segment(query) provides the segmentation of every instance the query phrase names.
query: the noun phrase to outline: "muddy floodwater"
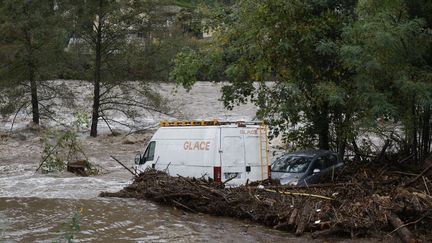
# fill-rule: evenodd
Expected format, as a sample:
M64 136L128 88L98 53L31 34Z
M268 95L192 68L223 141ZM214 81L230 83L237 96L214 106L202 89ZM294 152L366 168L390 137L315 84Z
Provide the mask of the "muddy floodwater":
M123 162L131 164L135 153L140 151L146 143L148 136L124 137L114 137L105 135L95 138L83 137L83 143L91 161L100 167L100 175L89 177L79 177L67 172L46 174L35 172L40 160L40 137L33 133L23 133L18 136L4 136L0 146L0 242L49 242L62 239L71 227L71 220L74 214L81 211L81 218L78 222L80 229L74 236L75 241L90 242L236 242L323 242L324 239L314 240L308 236L297 238L293 235L242 220L189 213L174 208L160 206L145 200L110 198L98 198L100 191L117 191L130 183L132 176L108 156L113 155ZM349 240L344 242L358 242Z
M145 201L117 199L87 199L83 200L73 199L12 198L0 198L0 224L2 229L1 238L7 242L18 241L25 242L44 241L48 242L62 237L67 226L65 222L78 210L82 210L80 225L81 230L74 236L81 241L100 241L107 242L118 241L167 242L205 242L209 241L216 242L221 241L225 242L252 241L265 242L286 240L291 239L300 242L298 239L286 234L259 226L251 225L231 219L185 213L179 210L161 207Z
M78 241L120 242L124 241L147 242L234 242L242 241L255 242L283 241L302 242L291 235L247 222L233 219L188 213L173 208L163 207L144 200L108 198L98 198L100 191L117 191L130 183L132 176L108 156L113 155L131 166L134 155L144 147L148 139L147 135L131 137L115 137L103 135L95 139L83 136L83 143L90 160L100 168L100 175L89 177L79 177L67 172L44 174L35 171L41 158L40 137L36 132L22 132L16 135L3 136L0 146L0 242L51 242L62 238L71 227L71 220L74 214L81 211L81 218L78 222L80 229L73 237Z
M132 176L109 156L114 156L128 166L132 166L135 154L143 151L154 130L141 134L113 136L108 135L107 128L101 124L100 135L96 138L88 138L88 130L78 135L89 160L98 168L100 173L96 176L86 177L79 177L67 172L44 174L35 171L42 158L41 150L44 133L43 129L27 129L29 118L26 114L18 114L12 134L8 131L11 127L11 119L0 120L0 242L51 242L61 240L72 226L79 226L79 231L73 234L75 241L88 242L306 242L322 242L326 239L314 240L308 236L297 238L290 234L241 220L189 213L173 208L163 207L144 200L109 198L99 198L98 194L102 191L114 192L131 183ZM197 119L254 120L256 108L249 104L237 108L232 111L224 111L222 102L218 101L220 86L206 83L199 83L190 94L179 90L176 100L176 105L180 100L182 105L178 107L182 115L180 119ZM85 95L91 95L81 82L65 82L80 95L78 100L86 100ZM157 88L167 96L171 96L172 84ZM70 111L64 111L58 108L59 118L68 118L72 116ZM72 217L80 211L81 217L76 224L71 224ZM148 117L143 114L142 118L155 122L159 117ZM362 240L341 240L345 242L365 242ZM336 242L335 238L327 242Z

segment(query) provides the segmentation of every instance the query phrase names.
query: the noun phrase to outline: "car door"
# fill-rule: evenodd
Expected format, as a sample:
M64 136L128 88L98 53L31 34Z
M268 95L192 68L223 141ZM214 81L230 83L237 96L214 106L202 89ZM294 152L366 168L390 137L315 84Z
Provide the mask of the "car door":
M338 159L335 153L327 153L329 154L325 155L325 164L324 173L322 174L326 175L326 178L330 178L332 182L333 181L335 173L335 169L339 166L340 166L338 163Z
M302 183L303 185L308 184L314 184L319 182L321 176L321 172L323 170L324 166L324 162L325 160L323 156L319 156L314 159L306 173L305 177L302 181ZM316 169L319 169L320 171L319 173L314 173L315 168Z

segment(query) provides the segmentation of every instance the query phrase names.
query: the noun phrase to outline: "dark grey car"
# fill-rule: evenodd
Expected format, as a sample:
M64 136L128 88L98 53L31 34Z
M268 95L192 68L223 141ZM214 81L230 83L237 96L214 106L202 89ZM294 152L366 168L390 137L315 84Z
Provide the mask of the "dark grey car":
M318 183L323 175L333 175L336 169L343 165L343 162L338 157L336 153L325 150L310 150L308 151L294 152L285 154L273 162L271 168L271 175L272 179L279 180L282 185L288 185L305 186L303 185Z

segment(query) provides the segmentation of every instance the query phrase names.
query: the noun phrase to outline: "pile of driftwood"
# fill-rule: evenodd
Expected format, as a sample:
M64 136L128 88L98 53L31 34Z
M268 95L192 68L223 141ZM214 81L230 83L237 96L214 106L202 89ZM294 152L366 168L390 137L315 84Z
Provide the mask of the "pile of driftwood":
M164 172L149 170L137 177L133 183L119 192L115 193L101 192L101 196L134 198L151 200L166 205L174 206L192 212L196 212L247 219L278 229L291 232L300 235L306 232L311 232L314 237L326 236L359 237L383 237L397 233L403 242L414 242L418 240L432 241L432 199L428 188L432 186L427 174L431 167L414 174L393 170L388 166L377 167L362 165L350 164L339 171L333 181L306 187L290 187L274 185L256 186L249 185L233 188L225 188L224 185L200 178L171 177Z

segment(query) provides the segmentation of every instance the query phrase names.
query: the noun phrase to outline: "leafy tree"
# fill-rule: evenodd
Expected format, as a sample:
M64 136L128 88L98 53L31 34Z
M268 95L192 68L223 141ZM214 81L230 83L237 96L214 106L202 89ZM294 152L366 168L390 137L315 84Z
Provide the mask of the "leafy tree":
M49 79L57 76L57 70L64 42L64 33L59 23L60 14L57 7L52 0L32 1L18 1L6 0L0 2L0 49L0 80L3 88L9 87L9 97L2 97L7 104L3 109L3 113L8 113L28 107L27 99L29 96L32 109L33 122L38 125L40 121L40 105L41 97L38 96L38 91L39 81Z
M202 37L203 26L202 25L202 20L196 10L192 9L183 9L177 14L176 19L176 21L180 27L183 33L191 34L192 35L198 38Z
M212 43L206 47L199 50L186 50L178 55L175 61L176 65L172 72L172 78L189 88L200 75L205 74L209 79L216 80L228 79L230 83L223 88L223 98L227 107L250 100L256 103L260 108L258 116L269 121L273 126L275 135L283 131L287 140L300 141L303 147L317 146L326 150L332 145L331 134L336 133L335 147L344 153L346 142L352 134L351 127L359 113L356 109L361 101L350 93L355 87L351 81L352 73L344 67L339 56L339 51L342 44L342 35L345 25L353 21L355 1L340 1L330 0L326 1L240 0L230 7L220 9L209 17L208 27L215 31ZM270 85L267 80L277 80ZM257 85L252 81L258 81Z
M358 21L345 30L347 44L341 49L345 64L356 74L355 79L366 84L361 91L367 98L371 113L371 117L385 116L392 119L395 124L401 124L403 131L401 140L396 139L400 149L405 156L412 155L414 161L423 161L430 152L431 138L432 73L431 69L432 59L432 41L431 28L432 12L428 11L432 9L432 5L423 1L388 1L384 0L378 1L367 1L360 1L357 9Z

